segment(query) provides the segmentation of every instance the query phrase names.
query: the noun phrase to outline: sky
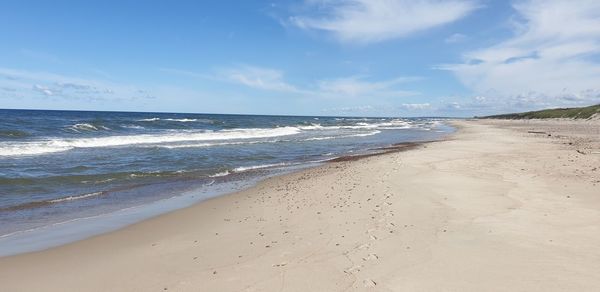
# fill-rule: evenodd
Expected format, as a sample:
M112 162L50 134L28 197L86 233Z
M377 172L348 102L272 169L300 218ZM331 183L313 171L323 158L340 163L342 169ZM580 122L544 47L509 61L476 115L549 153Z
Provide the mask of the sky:
M257 0L179 1L62 1L1 0L0 8L0 108L132 111L347 116L470 116L558 107L581 106L600 103L600 0L526 0L502 1L480 0L339 0L261 1Z

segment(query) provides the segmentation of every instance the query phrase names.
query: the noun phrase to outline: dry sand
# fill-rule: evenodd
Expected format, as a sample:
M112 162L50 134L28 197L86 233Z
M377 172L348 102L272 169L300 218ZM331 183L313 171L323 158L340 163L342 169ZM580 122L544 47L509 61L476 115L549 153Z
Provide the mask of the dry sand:
M546 122L461 121L455 123L461 130L445 141L430 143L412 150L335 163L267 180L248 190L214 199L130 226L121 230L45 251L0 258L0 291L383 291L600 291L600 162L598 124Z

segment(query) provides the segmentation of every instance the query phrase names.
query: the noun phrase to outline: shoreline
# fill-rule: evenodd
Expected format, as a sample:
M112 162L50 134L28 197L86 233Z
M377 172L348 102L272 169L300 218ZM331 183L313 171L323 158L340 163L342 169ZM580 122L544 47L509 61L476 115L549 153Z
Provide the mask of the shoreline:
M164 215L197 205L216 198L235 194L254 187L264 181L270 179L309 169L319 167L329 161L321 162L308 162L304 164L289 165L283 170L258 176L253 176L249 179L224 182L209 190L205 189L206 185L169 197L150 202L145 204L128 207L107 213L104 213L62 221L30 229L16 231L6 234L0 235L0 259L29 253L40 252L85 240L113 232L117 232L130 226Z
M596 170L581 170L599 159L594 156L585 157L548 138L485 122L455 121L452 138L424 145L415 149L331 163L267 179L246 190L209 199L188 207L154 217L118 230L47 250L0 258L0 287L12 291L58 291L73 290L98 291L219 290L223 291L282 290L304 291L381 290L597 290L600 284L593 271L600 270L600 229L599 198L593 194L599 190ZM25 280L32 274L36 274L36 281Z
M345 155L324 161L327 163L345 162L350 161L355 161L366 158L371 157L383 155L415 149L418 147L426 144L445 140L455 132L454 130L453 132L449 133L442 137L438 140L431 140L415 142L405 142L395 143L387 147L383 147L372 149L379 152L368 153L353 155Z
M346 161L354 161L360 159L413 149L425 143L440 141L453 134L456 130L451 130L435 140L408 142L398 142L385 147L363 149L359 154L346 153L341 156L316 162L311 161L286 164L265 169L272 172L260 175L251 175L248 179L224 181L220 183L216 188L204 189L212 184L204 185L179 194L140 205L132 206L105 213L71 219L50 224L0 235L0 258L47 250L123 229L150 219L196 205L215 198L234 194L252 188L266 180L306 170L320 167L325 164ZM246 171L266 170L262 168L256 169L251 168L235 174L244 175ZM445 127L453 128L447 125Z

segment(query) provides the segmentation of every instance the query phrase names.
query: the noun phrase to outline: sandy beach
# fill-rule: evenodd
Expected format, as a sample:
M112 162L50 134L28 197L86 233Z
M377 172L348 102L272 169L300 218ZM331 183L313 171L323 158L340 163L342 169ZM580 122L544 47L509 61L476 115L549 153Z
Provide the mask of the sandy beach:
M329 163L319 167L268 179L247 190L216 198L109 233L44 251L0 258L0 291L568 291L600 291L600 123L596 121L569 122L561 121L484 121L453 121L458 131L443 141L427 143L408 150L354 160Z

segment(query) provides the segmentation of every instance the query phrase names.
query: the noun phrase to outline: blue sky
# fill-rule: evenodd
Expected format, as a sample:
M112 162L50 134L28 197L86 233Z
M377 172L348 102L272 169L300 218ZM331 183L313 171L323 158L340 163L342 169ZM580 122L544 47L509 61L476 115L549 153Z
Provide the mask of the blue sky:
M573 1L399 0L211 1L53 1L3 0L0 6L0 108L60 109L318 115L401 116L467 116L559 106L581 106L600 102L600 1L590 0Z

